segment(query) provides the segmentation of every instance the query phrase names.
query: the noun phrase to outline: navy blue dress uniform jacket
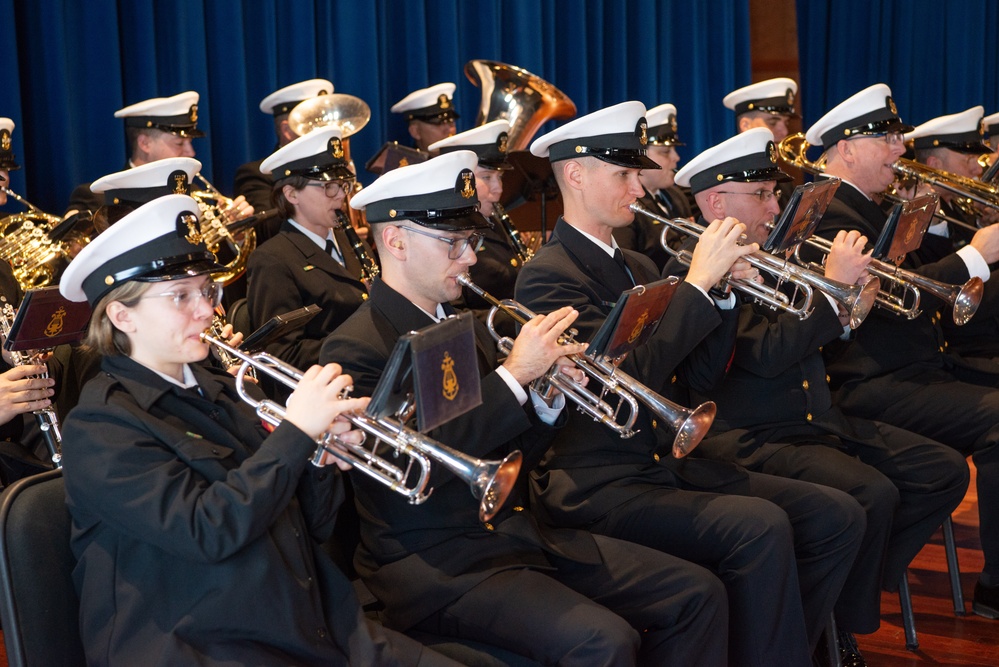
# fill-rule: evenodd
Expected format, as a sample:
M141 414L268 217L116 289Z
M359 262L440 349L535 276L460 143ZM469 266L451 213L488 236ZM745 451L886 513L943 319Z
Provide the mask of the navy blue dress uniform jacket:
M174 385L127 357L115 356L103 360L103 372L88 384L80 402L67 419L64 431L64 472L68 506L73 519L72 546L78 561L74 576L81 601L81 635L89 661L95 664L146 665L210 664L393 664L381 635L365 621L351 584L318 546L330 535L343 493L338 471L308 464L316 443L291 423L282 424L268 435L251 409L237 397L232 377L196 364L191 367L203 394Z
M496 344L477 320L475 328L483 404L471 411L427 433L428 437L482 459L500 459L518 448L524 455L520 482L501 512L486 525L478 521L478 504L466 483L435 463L430 481L434 491L423 505L410 505L402 496L361 475L352 476L361 520L361 542L354 563L368 587L386 606L385 621L387 626L404 631L452 602L496 572L517 568L551 569L546 552L589 564L602 562L592 537L583 531L540 529L526 506L526 473L543 454L557 429L540 421L529 406L521 407L503 379L496 372ZM398 337L427 326L434 320L381 280L375 280L369 300L324 342L319 361L339 363L354 380L355 396L372 394Z
M280 233L255 250L251 255L248 264L248 292L247 301L252 329L260 327L271 318L310 305L318 305L322 310L303 327L289 333L268 347L267 351L303 371L318 361L320 348L325 337L348 318L367 299L367 291L360 279L361 267L344 234L337 229L334 233L345 262L343 267L320 246L288 223L284 223Z

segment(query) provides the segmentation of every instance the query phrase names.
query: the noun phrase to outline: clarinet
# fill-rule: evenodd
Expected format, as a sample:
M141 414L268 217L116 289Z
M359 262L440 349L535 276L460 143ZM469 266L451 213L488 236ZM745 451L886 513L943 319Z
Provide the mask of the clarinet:
M373 281L379 274L380 270L377 264L366 250L363 243L354 229L345 213L337 209L336 214L338 222L338 228L343 231L361 267L361 281L369 291Z
M57 468L61 468L61 448L62 438L57 415L51 406L33 411L43 439L49 452L53 465ZM16 313L15 309L7 300L5 296L0 295L0 301L3 305L0 309L0 332L5 340L9 335ZM37 350L28 352L11 352L15 366L40 364L45 365L40 356L47 350ZM30 377L47 379L49 376L47 370L43 374Z
M511 242L514 250L518 256L522 265L533 258L533 252L524 241L520 233L515 227L506 211L498 202L493 205L492 220L499 225Z

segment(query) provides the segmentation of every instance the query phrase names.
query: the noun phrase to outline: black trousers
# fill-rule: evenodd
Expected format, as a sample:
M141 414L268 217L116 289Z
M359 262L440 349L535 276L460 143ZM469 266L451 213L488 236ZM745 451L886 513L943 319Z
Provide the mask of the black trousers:
M821 444L798 443L779 449L758 467L761 472L804 480L839 489L853 496L865 510L867 529L858 555L835 608L838 626L851 632L870 633L877 630L880 620L880 592L883 587L895 590L903 572L931 535L962 500L967 490L969 474L965 459L952 449L885 424L878 424L885 446L866 445L861 443L842 443L843 450Z
M634 499L610 511L590 527L593 531L642 544L702 565L717 573L727 588L729 603L729 662L733 665L807 665L856 556L867 523L859 503L841 491L804 482L751 472L741 479L714 488L712 492L670 487L637 487Z
M938 441L954 449L963 456L971 456L977 468L977 485L981 540L985 563L984 572L991 577L999 577L999 391L992 387L959 381L947 372L935 371L905 382L889 377L875 379L837 397L844 411L888 423Z
M415 626L416 630L478 641L510 650L542 664L593 666L656 665L726 665L728 621L725 590L720 581L708 570L652 549L601 536L594 536L605 563L596 567L553 557L554 570L506 569L488 578L447 607Z

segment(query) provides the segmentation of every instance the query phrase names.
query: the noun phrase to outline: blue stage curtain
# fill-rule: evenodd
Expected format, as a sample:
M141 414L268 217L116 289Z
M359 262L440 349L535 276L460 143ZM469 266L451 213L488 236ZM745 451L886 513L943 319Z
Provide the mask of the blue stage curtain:
M889 85L903 121L916 125L938 116L960 112L977 105L984 105L986 116L999 110L999 51L995 47L996 28L999 24L999 4L991 0L962 0L958 3L935 0L797 0L802 102L805 129L837 104L866 87L879 82Z
M119 108L147 98L194 90L200 94L199 124L209 135L193 143L206 173L221 190L231 192L233 175L239 164L269 155L275 144L271 119L258 111L259 100L281 86L314 77L330 78L338 92L359 96L371 106L372 122L352 139L352 155L360 167L388 139L408 140L403 121L389 112L390 106L412 90L445 81L455 81L459 131L473 127L482 93L465 78L462 67L471 59L497 60L525 68L558 86L574 100L581 114L634 98L651 107L668 101L677 105L686 158L730 136L734 122L720 102L726 92L750 82L748 0L474 0L99 0L0 0L0 57L1 115L15 119L14 147L24 168L12 180L12 186L47 211L62 212L74 185L123 169L126 157L123 124L112 115ZM361 178L368 183L374 176L362 171Z

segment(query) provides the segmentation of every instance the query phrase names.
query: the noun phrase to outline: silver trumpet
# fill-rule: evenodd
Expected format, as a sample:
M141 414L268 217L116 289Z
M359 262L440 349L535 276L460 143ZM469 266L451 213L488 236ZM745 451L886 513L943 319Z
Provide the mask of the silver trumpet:
M328 432L316 439L318 446L310 462L318 466L325 451L406 497L410 504L422 504L430 495L433 489L428 489L431 461L442 465L468 484L475 498L480 499L479 518L482 522L492 519L501 508L512 490L520 470L522 457L520 451L514 451L500 461L486 461L459 452L406 427L400 421L390 418L373 419L358 411L342 415L353 425L376 440L372 447L343 442ZM261 419L275 427L285 419L286 411L279 403L266 399L258 400L246 393L245 378L248 369L253 368L294 390L304 374L292 366L264 352L248 355L206 332L201 334L202 340L242 362L236 377L236 388L240 398L254 408ZM394 463L376 454L379 443L385 443L394 450L395 456L408 456L405 465ZM346 390L341 398L348 398Z
M948 303L953 309L953 319L956 325L965 325L977 311L983 292L983 281L977 277L972 277L962 285L953 285L930 279L917 273L900 268L889 262L873 259L867 267L868 272L880 279L888 287L877 291L875 304L879 307L909 319L919 316L921 291L924 291ZM811 237L804 242L827 255L832 246L832 242L822 237Z
M55 468L62 468L61 439L61 433L58 418L54 409L51 405L33 412L39 427L40 432ZM5 296L0 295L0 333L5 341L10 332L16 313L13 305L8 302ZM30 351L20 351L11 353L16 366L40 364L46 365L41 356L49 350L34 350ZM49 378L47 370L42 375L33 377Z
M804 320L811 314L815 289L827 295L843 307L850 315L851 328L858 328L873 307L880 284L878 278L873 278L864 285L850 285L827 278L822 273L808 269L766 252L757 251L743 257L754 267L775 277L776 282L772 288L760 285L750 280L726 278L728 285L749 295L759 302L775 310L782 309ZM672 229L689 236L699 238L706 228L684 218L670 219L652 212L634 202L630 207L634 212L643 214L664 224L661 243L666 252L685 265L689 265L693 254L689 251L674 251L667 243L667 233ZM795 285L795 297L789 297L780 288L785 282Z
M632 437L636 432L633 427L638 415L639 402L643 403L657 418L670 424L677 433L672 446L672 455L677 458L685 457L698 445L710 428L716 413L715 403L708 401L692 410L671 402L616 367L612 361L583 354L574 354L566 356L577 367L601 385L600 393L596 394L567 376L560 374L558 365L553 365L547 373L532 383L534 390L543 395L550 394L552 388L557 389L576 404L580 411L615 431L623 438ZM492 305L487 320L487 325L501 352L508 355L514 346L511 338L498 335L494 326L494 318L501 309L521 325L538 316L532 311L512 299L499 300L472 282L469 274L458 275L457 282L467 288ZM569 329L558 341L565 345L574 343L575 330ZM619 399L617 406L613 407L604 399L609 394L617 395ZM618 415L622 406L627 406L627 416Z

